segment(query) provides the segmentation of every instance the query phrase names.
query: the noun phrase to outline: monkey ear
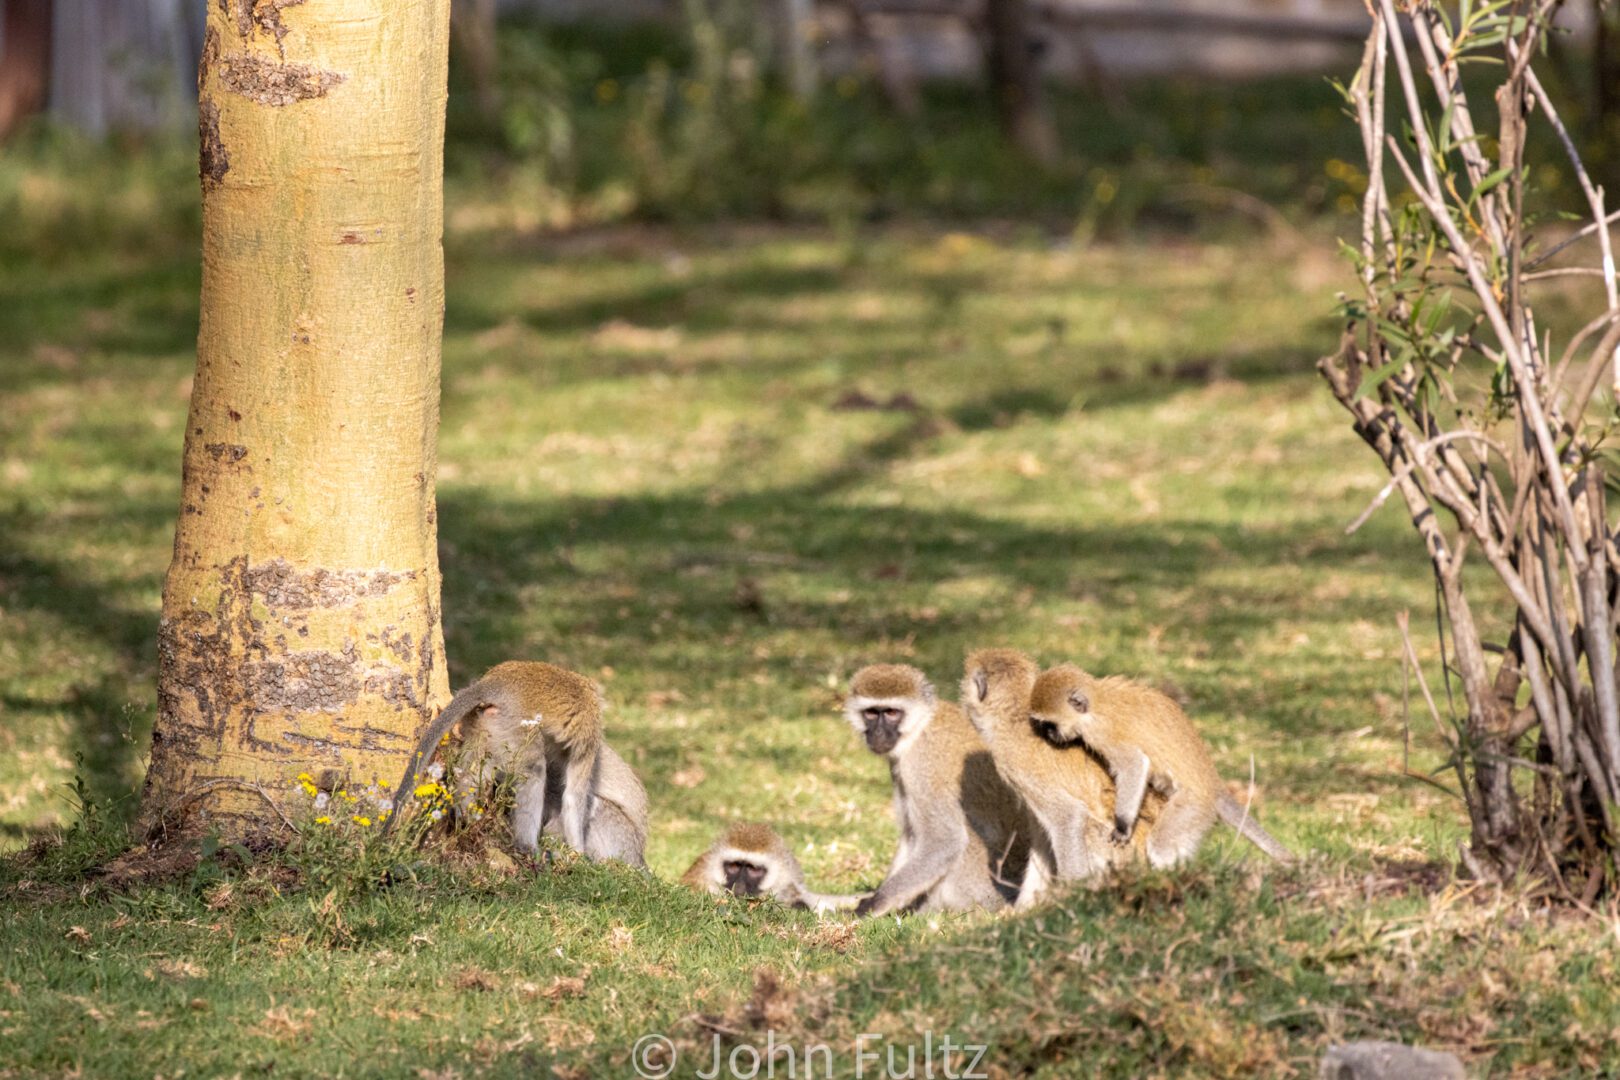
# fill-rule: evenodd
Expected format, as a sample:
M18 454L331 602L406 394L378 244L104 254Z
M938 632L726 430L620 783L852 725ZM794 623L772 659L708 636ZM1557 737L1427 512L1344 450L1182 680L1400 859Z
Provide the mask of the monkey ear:
M987 698L988 690L988 680L985 672L981 669L974 671L972 678L975 693L978 699L982 702Z
M1074 690L1068 694L1068 700L1071 705L1077 712L1084 713L1090 713L1090 704L1088 696L1082 691Z

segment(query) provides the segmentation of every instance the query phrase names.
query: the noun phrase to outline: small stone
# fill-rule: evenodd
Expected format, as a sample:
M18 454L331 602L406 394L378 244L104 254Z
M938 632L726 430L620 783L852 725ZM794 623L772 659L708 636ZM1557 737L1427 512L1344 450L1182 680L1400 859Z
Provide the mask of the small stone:
M1452 1054L1383 1041L1362 1041L1334 1046L1328 1050L1321 1063L1320 1076L1323 1080L1467 1080L1461 1060Z

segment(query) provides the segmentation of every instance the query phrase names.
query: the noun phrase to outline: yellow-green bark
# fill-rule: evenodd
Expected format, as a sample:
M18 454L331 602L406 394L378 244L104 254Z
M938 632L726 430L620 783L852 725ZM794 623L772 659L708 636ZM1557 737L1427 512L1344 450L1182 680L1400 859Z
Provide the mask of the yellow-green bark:
M163 596L157 722L141 818L147 828L207 819L227 833L250 832L307 801L295 782L301 771L356 785L399 775L422 719L448 695L440 627L434 488L442 311L442 158L449 0L211 0L199 80L204 229L202 303L196 375L185 442L182 508Z

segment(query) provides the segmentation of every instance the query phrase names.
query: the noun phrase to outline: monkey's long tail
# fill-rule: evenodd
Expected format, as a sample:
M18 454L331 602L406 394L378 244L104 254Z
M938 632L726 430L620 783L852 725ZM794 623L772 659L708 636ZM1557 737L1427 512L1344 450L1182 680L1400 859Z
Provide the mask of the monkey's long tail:
M382 832L386 835L403 814L411 798L421 766L430 758L440 740L453 724L482 703L484 690L481 679L459 692L429 726L421 738L394 793L394 809L384 824Z
M1262 828L1247 812L1246 808L1228 794L1222 793L1217 800L1217 811L1221 819L1272 858L1282 862L1291 862L1295 856L1291 851Z

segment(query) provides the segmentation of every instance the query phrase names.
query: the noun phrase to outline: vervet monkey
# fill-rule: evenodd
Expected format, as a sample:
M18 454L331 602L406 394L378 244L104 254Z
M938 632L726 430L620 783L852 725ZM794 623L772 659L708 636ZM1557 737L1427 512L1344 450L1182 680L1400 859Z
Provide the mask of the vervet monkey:
M768 896L791 907L808 909L819 913L852 908L863 898L859 895L822 894L809 889L797 859L775 831L766 825L754 823L737 823L728 827L708 850L697 858L681 879L684 885L716 895L727 893L740 897Z
M1129 844L1145 793L1150 787L1166 798L1156 822L1147 829L1146 853L1152 866L1166 868L1191 858L1218 816L1269 855L1285 862L1293 855L1252 820L1225 788L1208 748L1182 710L1166 694L1117 676L1099 679L1068 663L1041 673L1031 693L1030 718L1037 731L1056 746L1080 744L1105 761L1116 785L1111 842L1117 845Z
M923 911L1002 907L1016 895L1028 866L1033 825L1020 801L1001 779L982 742L957 706L938 701L934 688L919 670L910 666L886 664L866 667L854 674L845 705L846 719L864 738L869 750L888 759L894 788L894 808L900 831L899 845L885 881L855 908L858 915L916 910Z
M497 774L516 778L512 827L517 848L529 854L537 853L539 833L551 817L564 840L581 853L589 854L593 799L603 758L602 717L605 702L599 687L586 677L548 663L511 661L500 664L457 694L424 733L397 790L399 800L409 799L418 772L453 724L462 723L461 769L456 786L457 806L464 811ZM632 812L645 807L645 796L631 773L634 791L619 793L619 808ZM621 783L629 768L620 760L610 771Z
M1124 860L1127 854L1109 845L1113 790L1104 767L1083 752L1058 750L1035 733L1029 719L1030 696L1040 669L1027 655L1013 649L985 649L973 652L965 659L962 697L967 714L988 747L1001 776L1018 795L1039 824L1031 870L1017 899L1020 908L1036 903L1052 878L1063 880L1089 880Z

